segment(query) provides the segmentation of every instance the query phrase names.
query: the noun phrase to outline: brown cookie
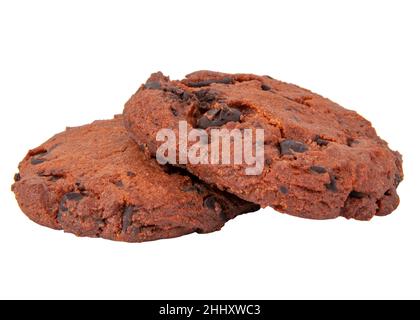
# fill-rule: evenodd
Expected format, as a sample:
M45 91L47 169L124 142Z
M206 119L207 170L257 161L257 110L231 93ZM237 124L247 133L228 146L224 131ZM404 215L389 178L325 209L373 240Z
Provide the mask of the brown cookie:
M138 145L129 138L123 125L122 117L118 116L113 120L97 121L89 125L69 129L55 136L36 149L31 150L19 166L19 173L15 175L15 183L12 187L21 208L30 219L44 226L73 233L79 236L99 237L120 241L137 242L176 237L194 232L206 233L218 230L229 220L242 213L258 210L258 206L206 185L186 171L167 166L162 167L141 152Z
M208 131L213 128L240 129L264 129L264 154L265 164L261 174L252 176L245 173L246 165L231 165L187 164L186 169L203 180L246 200L265 206L271 206L277 210L305 218L324 219L342 216L366 221L376 215L385 215L390 213L398 206L399 200L396 189L403 178L401 155L389 149L386 142L379 138L370 123L355 112L348 110L329 100L300 87L279 81L267 76L259 76L248 74L226 74L208 71L200 71L189 75L182 81L173 81L159 73L153 74L150 78L126 104L124 114L126 127L137 143L146 143L153 155L161 144L156 141L156 133L163 128L171 128L179 136L178 127L181 120L188 122L188 129L199 128Z

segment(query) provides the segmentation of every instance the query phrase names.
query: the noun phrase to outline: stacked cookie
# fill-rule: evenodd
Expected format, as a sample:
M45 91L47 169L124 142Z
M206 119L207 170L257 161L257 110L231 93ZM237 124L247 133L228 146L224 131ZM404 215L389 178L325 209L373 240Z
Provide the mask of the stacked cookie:
M396 190L403 177L401 155L389 149L386 142L379 138L369 122L354 112L345 109L329 100L302 88L263 76L247 74L227 74L205 71L191 74L181 81L172 81L160 73L153 74L127 102L123 115L110 120L98 121L82 127L70 128L30 151L21 163L12 188L22 209L29 218L42 225L83 236L96 237L122 241L137 242L174 237L194 232L205 233L219 230L225 222L240 214L257 210L261 206L270 206L281 212L312 219L328 219L340 216L368 221L375 215L388 215L398 206L399 200ZM258 174L247 174L247 163L218 163L179 161L182 155L181 142L173 145L177 161L166 164L159 159L162 140L157 138L162 129L170 130L177 139L181 138L180 123L185 123L186 130L198 130L204 134L216 128L239 132L258 129L264 132L262 144L263 166Z

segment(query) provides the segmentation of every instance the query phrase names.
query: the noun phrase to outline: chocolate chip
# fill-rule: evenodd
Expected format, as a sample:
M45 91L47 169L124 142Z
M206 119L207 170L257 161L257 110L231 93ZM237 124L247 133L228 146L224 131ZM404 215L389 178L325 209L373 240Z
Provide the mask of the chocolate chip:
M367 196L365 195L367 194L360 192L352 190L354 191L350 192L349 197L352 198L361 199Z
M78 201L82 200L84 196L82 194L74 192L69 192L71 193L67 193L64 197L68 200L73 201Z
M75 201L77 202L83 199L84 196L82 194L74 192L70 192L65 194L64 195L61 199L59 206L59 211L57 215L57 219L60 220L63 212L67 212L68 211L68 207L66 205L67 201Z
M288 194L288 188L284 186L281 186L280 188L280 192L284 194Z
M17 182L21 180L21 176L20 173L16 173L14 176L14 181Z
M114 183L117 187L122 188L124 185L122 181L120 180L115 181Z
M130 171L128 171L127 174L128 177L135 177L136 175L136 174Z
M222 124L229 122L237 122L240 120L241 116L241 111L237 110L239 109L226 107L222 109L222 110L220 113L220 120L224 123Z
M123 209L122 222L122 232L126 232L128 228L132 223L132 217L135 210L135 207L131 205L125 205Z
M35 165L40 164L46 161L46 159L41 158L48 154L48 151L43 151L33 156L30 161L32 165Z
M195 82L189 82L186 84L190 87L201 87L208 86L214 83L225 84L233 84L234 82L232 78L225 77L227 78L219 79L212 79Z
M174 87L169 87L164 89L164 91L169 92L170 92L175 95L179 98L183 99L182 98L184 93L184 90L180 88L173 86Z
M157 89L161 89L161 85L160 82L156 81L147 81L144 86L145 89L151 89L155 90Z
M217 94L214 90L206 89L202 89L194 93L195 97L197 98L199 102L198 107L200 111L204 112L210 109L210 105L217 99Z
M216 83L229 84L233 84L234 82L235 81L231 78L228 77L224 78L220 80L216 81Z
M221 126L229 122L235 122L239 121L242 113L238 109L225 106L221 109L212 109L205 113L197 122L197 127L203 129L216 126Z
M308 147L303 143L297 141L291 140L285 140L281 142L279 146L280 147L280 151L282 155L291 155L295 152L300 153L306 152L308 149Z
M172 114L176 117L179 115L177 110L173 107L170 108Z
M210 127L212 124L211 120L207 119L209 118L205 116L207 115L202 116L199 120L198 118L197 127L200 128L204 129Z
M329 183L325 185L327 189L333 192L337 192L338 190L336 181L336 177L335 176L331 176L330 179L330 183Z
M348 137L346 141L347 145L350 147L354 146L353 145L358 143L356 140L350 137Z
M49 176L49 181L51 181L55 182L63 178L65 176L61 175L53 175L55 174Z
M194 93L194 94L200 102L206 102L210 103L216 100L217 99L217 95L216 91L208 89L202 89L195 92Z
M82 182L78 181L75 184L78 191L83 194L86 190L86 189Z
M215 196L210 196L204 199L204 206L210 209L215 210L217 204L217 200Z
M327 146L329 142L326 140L322 138L318 135L314 138L314 141L320 146Z
M31 164L34 165L40 164L46 161L44 159L40 159L32 158L31 160Z
M311 166L310 169L312 171L315 173L319 174L323 174L327 172L327 171L324 167L320 166Z
M263 91L267 91L271 90L271 87L265 84L263 84L262 83L261 88Z

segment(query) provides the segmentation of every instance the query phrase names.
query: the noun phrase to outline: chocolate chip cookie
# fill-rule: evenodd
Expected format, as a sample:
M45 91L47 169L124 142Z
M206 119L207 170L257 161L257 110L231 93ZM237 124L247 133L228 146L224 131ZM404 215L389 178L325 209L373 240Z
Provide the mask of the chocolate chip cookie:
M375 215L387 215L397 208L399 200L396 190L403 177L401 155L389 149L388 144L377 135L371 123L355 112L346 109L328 99L303 88L276 80L268 76L258 76L250 74L229 74L207 71L198 71L179 81L172 81L161 73L154 73L126 104L124 113L125 125L131 136L139 143L145 143L153 155L163 143L156 140L156 136L160 129L169 128L179 136L179 121L187 121L188 129L197 128L207 131L213 128L238 129L259 128L264 130L264 166L260 175L247 175L245 164L224 164L186 163L184 167L199 178L248 201L272 207L279 211L306 218L326 219L340 216L362 220L369 220Z
M139 146L128 137L121 115L112 120L97 121L89 125L69 129L55 136L37 148L30 151L21 163L12 188L21 208L30 219L44 226L69 232L80 236L99 237L118 241L137 242L176 237L194 232L206 233L218 230L229 220L242 213L258 210L258 206L240 199L233 195L219 191L201 182L196 178L183 170L167 166L162 167L140 150Z

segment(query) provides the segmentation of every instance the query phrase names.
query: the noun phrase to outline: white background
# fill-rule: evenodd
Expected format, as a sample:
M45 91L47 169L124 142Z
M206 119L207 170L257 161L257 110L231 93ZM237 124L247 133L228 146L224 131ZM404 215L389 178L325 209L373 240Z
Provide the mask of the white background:
M420 240L418 115L420 95L419 1L218 1L40 1L2 1L0 5L0 110L1 114L0 229L0 298L112 298L175 299L228 298L237 299L322 298L420 298ZM82 238L41 227L29 221L18 207L10 188L17 165L27 152L67 126L75 126L110 117L121 111L125 102L151 72L160 70L176 79L198 69L265 74L306 87L360 113L373 122L380 135L403 154L406 179L400 186L401 206L392 215L367 222L348 221L342 218L330 221L311 221L292 217L267 209L240 217L229 223L219 232L140 244L127 244L95 239Z

